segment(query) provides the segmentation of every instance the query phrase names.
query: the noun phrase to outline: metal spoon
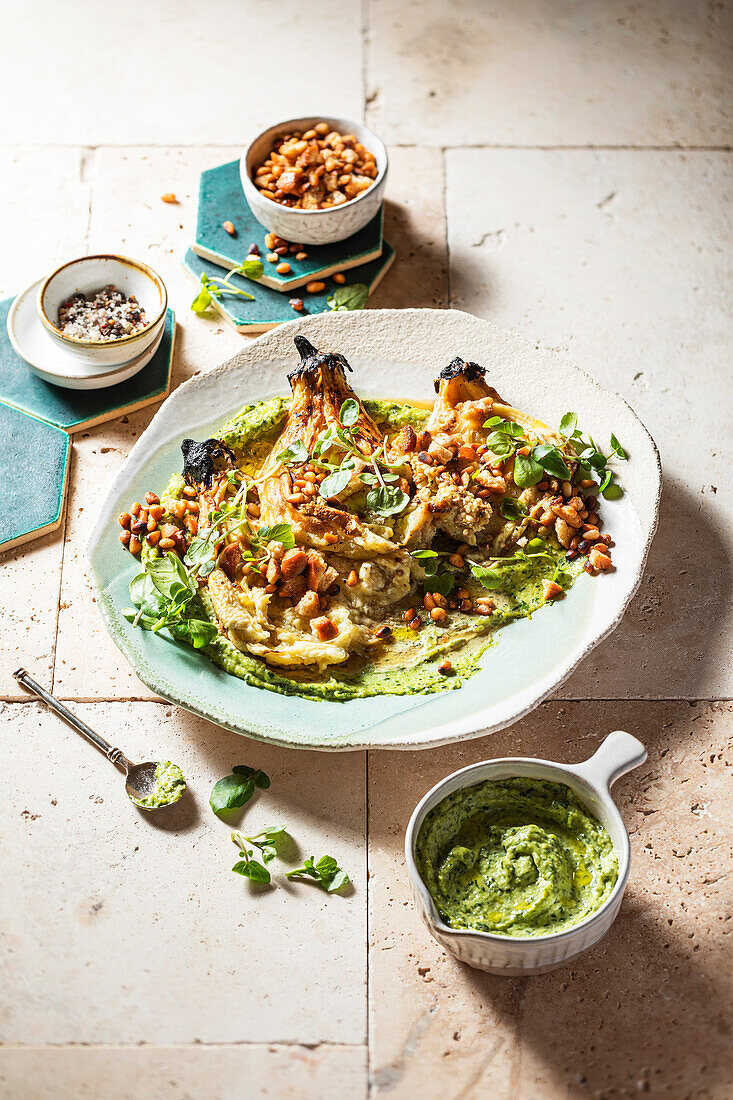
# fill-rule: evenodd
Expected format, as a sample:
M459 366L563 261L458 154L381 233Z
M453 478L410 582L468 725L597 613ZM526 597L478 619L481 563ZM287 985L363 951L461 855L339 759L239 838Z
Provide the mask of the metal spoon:
M66 721L104 753L109 760L123 768L126 773L126 792L129 798L137 804L139 800L149 797L155 791L157 784L156 774L157 762L147 762L136 764L127 759L120 749L113 746L71 712L58 700L32 679L25 669L21 668L14 672L14 679L28 691L38 697L55 713ZM185 784L166 801L141 807L148 810L158 809L178 801L185 790Z

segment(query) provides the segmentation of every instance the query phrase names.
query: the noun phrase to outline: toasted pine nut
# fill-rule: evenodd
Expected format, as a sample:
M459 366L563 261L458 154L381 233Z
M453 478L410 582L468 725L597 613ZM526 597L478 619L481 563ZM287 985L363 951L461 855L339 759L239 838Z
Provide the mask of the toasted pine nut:
M426 610L430 611L435 608L436 604L433 595L430 593L425 593L423 601L423 604Z
M345 284L346 280L346 276L342 273L337 273L333 275L333 281L338 284L341 285Z
M164 550L172 550L175 546L175 541L171 538L161 538L159 541L159 547Z
M303 261L308 258L308 253L304 251L301 251L296 253L295 257L297 261Z
M447 614L446 610L440 607L434 607L430 612L431 619L436 622L441 622L446 618Z
M145 501L147 505L159 505L160 501L159 497L153 492L147 492L145 495Z
M463 569L465 565L464 559L458 554L453 554L449 557L448 561L458 569Z
M291 269L291 265L286 262L284 262L277 264L275 271L280 274L286 274L290 273Z
M161 199L164 203L171 204L177 203L177 199L175 193L170 192L164 193L161 197Z
M129 529L131 522L132 518L130 512L123 512L119 517L118 521L121 527Z
M306 291L309 293L314 294L322 292L325 288L325 283L321 281L314 281L306 284Z
M134 555L138 555L140 553L142 545L140 541L136 536L131 536L128 546L129 551Z
M127 546L131 539L131 534L129 530L124 530L119 534L119 539L123 545Z
M223 227L227 233L231 236L235 236L236 232L235 228L232 222L227 220L223 222Z
M156 530L151 532L147 535L146 541L150 546L155 547L159 542L161 536L159 531Z
M185 485L182 491L183 495L189 498L194 498L197 494L196 490L193 486Z
M349 572L346 583L350 587L355 587L358 583L358 576L355 570L353 569Z
M304 493L296 492L285 496L286 501L294 505L300 504L304 503L306 499Z

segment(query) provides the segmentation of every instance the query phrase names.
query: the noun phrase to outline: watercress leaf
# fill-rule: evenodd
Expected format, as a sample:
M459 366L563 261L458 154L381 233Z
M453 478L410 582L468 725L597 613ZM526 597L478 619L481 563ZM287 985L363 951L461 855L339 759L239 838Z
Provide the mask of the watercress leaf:
M522 501L515 497L507 496L502 499L500 506L501 514L506 518L512 520L516 520L527 514L528 509Z
M327 301L330 311L343 311L360 310L366 305L369 295L369 288L364 284L357 283L349 286L342 286L337 288L333 295L328 297Z
M360 474L359 479L362 483L370 485L374 485L378 484L378 479L374 473L370 471L365 471Z
M322 878L330 878L335 874L338 869L338 863L332 856L324 855L315 864L315 869Z
M163 557L151 560L147 564L147 568L151 581L155 588L165 599L169 601L172 586L180 581L179 573L174 563L179 560L175 554L165 554Z
M350 879L347 873L339 868L328 884L327 888L327 892L332 893L340 890L350 884Z
M533 448L532 456L536 461L540 462L544 469L553 476L565 479L570 476L570 471L565 462L562 454L559 449L549 444L540 444Z
M252 778L256 786L261 789L268 789L271 784L270 778L264 771L257 769L252 776Z
M213 547L212 543L208 538L196 537L190 542L185 558L186 563L190 566L200 566L212 559L213 555Z
M544 553L546 549L546 544L541 538L531 538L526 545L526 553L531 554Z
M577 428L577 413L573 412L566 412L563 416L560 422L559 433L565 437L571 437Z
M544 471L543 466L532 457L532 455L527 456L516 454L514 461L514 471L513 476L515 484L522 489L536 484L544 477Z
M296 440L277 455L277 460L285 465L299 464L307 461L309 457L308 449L302 440Z
M354 399L347 399L341 406L339 414L339 421L344 426L349 427L356 423L359 416L360 410L359 403Z
M271 862L277 857L277 851L275 847L271 845L262 845L261 849L263 861L266 864Z
M500 572L485 567L480 565L472 565L470 567L473 575L484 588L491 590L497 589L501 587L503 582Z
M431 577L435 576L439 568L440 564L439 559L427 559L422 566L426 577Z
M240 274L250 279L255 280L261 278L264 272L264 266L261 260L255 260L245 259L238 268L234 269L236 274Z
M192 311L199 315L205 313L212 306L212 295L206 286L202 286L199 292L193 300L190 307Z
M437 592L447 597L452 591L455 585L455 574L448 570L432 575L426 575L424 582L424 588L426 592Z
M608 487L613 479L614 475L611 470L606 470L605 474L602 479L600 483L599 490L602 492Z
M260 883L271 883L271 876L267 868L255 860L250 859L237 862L232 869L232 871L248 878L252 881Z
M241 807L254 795L255 783L250 779L238 774L232 774L222 778L214 784L209 799L212 810L217 814Z
M484 428L495 427L505 422L503 420L500 416L492 416L485 421L483 425Z
M237 765L232 767L232 773L243 776L245 778L251 778L254 776L256 769L243 765Z
M409 496L400 489L389 486L380 486L372 489L367 495L366 504L369 509L385 517L400 513L404 510L409 502Z
M620 485L613 480L602 492L604 499L611 501L619 499L624 495L623 490Z
M616 434L611 433L610 438L610 443L614 454L621 460L626 460L628 456L626 452L615 435Z
M123 616L130 622L144 629L151 630L158 620L159 615L150 615L143 612L136 608L126 608L122 610Z
M515 446L505 432L497 431L490 433L486 440L486 445L489 451L500 457L506 457L512 454L515 450Z
M194 619L186 619L182 625L185 626L186 631L193 648L200 649L212 644L218 635L218 628L212 623L206 620Z
M346 488L351 478L353 467L347 468L342 466L326 477L321 484L319 490L319 495L325 499L336 496Z
M438 552L428 549L411 552L411 556L418 561L422 561L431 558L439 558Z

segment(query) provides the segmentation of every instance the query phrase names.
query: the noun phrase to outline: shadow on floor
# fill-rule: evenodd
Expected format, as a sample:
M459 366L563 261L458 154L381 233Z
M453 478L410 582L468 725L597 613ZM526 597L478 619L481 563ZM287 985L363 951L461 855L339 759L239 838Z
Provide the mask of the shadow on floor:
M515 980L519 1007L518 1042L542 1062L547 1093L573 1097L623 1097L641 1094L675 1097L719 1096L733 1077L733 1048L730 1035L730 988L726 989L725 973L703 954L705 949L675 931L672 920L652 913L646 903L629 902L604 941L579 961L546 975ZM501 979L472 970L467 976L501 1013L506 1003L503 989L496 988ZM539 1076L535 1062L532 1073Z

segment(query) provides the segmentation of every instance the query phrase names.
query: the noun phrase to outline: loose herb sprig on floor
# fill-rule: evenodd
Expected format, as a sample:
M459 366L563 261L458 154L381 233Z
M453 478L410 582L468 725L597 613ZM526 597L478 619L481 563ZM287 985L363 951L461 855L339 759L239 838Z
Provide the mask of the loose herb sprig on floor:
M331 856L325 855L315 862L313 857L306 858L302 867L296 868L286 872L286 879L312 879L324 890L329 893L335 892L347 886L350 882L348 874L339 867L336 860Z
M256 788L263 789L268 789L270 785L270 779L264 771L241 765L232 767L232 774L224 777L215 783L211 792L209 802L214 813L219 814L244 806L253 796Z
M256 281L263 275L265 265L259 260L245 259L240 266L229 271L226 277L209 276L204 272L201 276L201 288L191 305L191 310L198 314L206 313L211 307L214 299L220 299L225 294L242 297L248 300L254 300L254 296L243 289L233 286L230 281L233 276L238 275Z
M342 404L339 414L339 427L323 429L317 438L311 456L302 441L296 441L277 456L281 464L289 466L308 462L327 473L319 488L319 495L326 500L339 495L347 486L358 463L372 467L360 473L359 480L370 487L366 497L366 508L385 518L401 513L409 502L409 496L396 484L400 479L399 469L403 462L391 463L387 457L388 439L384 438L380 446L368 456L362 453L357 446L358 430L355 426L361 412L357 401L350 398ZM325 456L334 451L341 453L340 462L330 461Z
M600 479L599 490L607 501L618 499L623 495L623 490L614 479L616 474L609 468L608 463L614 459L625 461L628 457L626 452L615 435L610 433L610 454L605 456L590 435L585 436L577 426L577 412L566 412L560 421L559 433L568 441L577 456L582 470L589 476L592 470Z
M239 850L240 860L233 866L232 871L257 883L271 883L271 874L267 867L278 855L278 847L285 841L289 841L290 835L284 826L266 826L250 836L236 831L230 834L231 840ZM270 788L270 779L264 771L241 765L233 767L231 775L223 777L213 786L210 798L211 807L217 815L244 805L252 798L256 788L265 789ZM325 855L316 862L313 856L306 858L303 865L286 872L285 878L312 880L328 893L340 891L350 883L349 875L339 867L337 862L331 855ZM261 860L254 858L256 849Z

